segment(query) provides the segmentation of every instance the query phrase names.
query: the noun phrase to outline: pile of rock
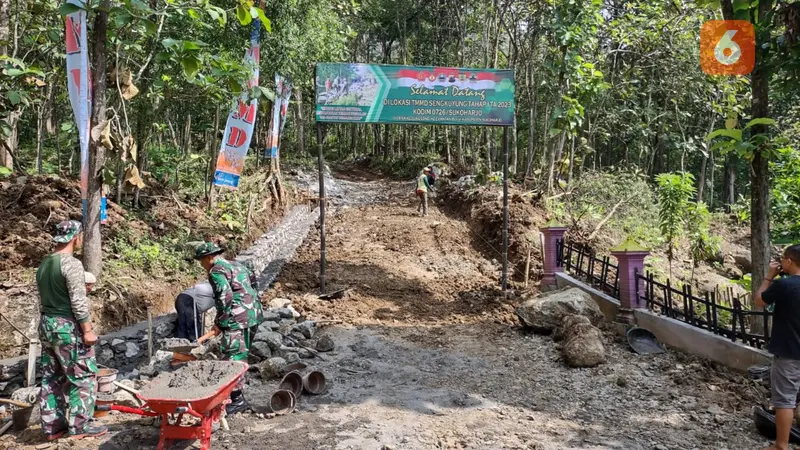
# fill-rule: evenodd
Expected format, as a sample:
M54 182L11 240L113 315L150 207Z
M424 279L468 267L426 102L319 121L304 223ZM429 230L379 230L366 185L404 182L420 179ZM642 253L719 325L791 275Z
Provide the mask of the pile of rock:
M148 356L148 325L146 321L101 337L95 347L97 362L102 365L115 368L122 374L128 374L141 364L147 362ZM155 342L173 335L177 318L176 314L170 314L153 319L153 341Z
M314 358L316 353L332 351L334 347L332 339L326 335L318 335L316 323L310 320L305 320L292 306L288 299L273 299L264 312L264 320L259 326L252 340L248 363L251 365L251 370L260 370L259 365L268 367L271 365L279 369L287 365L301 360ZM173 352L161 350L174 346L174 337L158 340L153 360L145 363L127 377L148 379L156 376L161 372L170 370L170 363L173 358ZM219 336L191 353L201 359L217 359L222 356L219 350Z
M319 352L328 352L334 349L334 344L330 336L317 334L317 327L315 322L310 320L304 320L298 312L291 306L291 302L287 299L275 299L270 302L270 308L264 312L265 321L260 325L251 345L251 363L269 362L270 359L278 358L275 364L282 363L279 367L304 359L314 358L315 354Z
M567 288L545 293L527 299L517 307L516 312L521 322L535 332L546 334L553 333L553 339L558 342L562 342L561 351L565 361L570 367L593 367L605 361L605 352L602 332L595 326L603 320L603 315L597 304L590 295L577 288Z

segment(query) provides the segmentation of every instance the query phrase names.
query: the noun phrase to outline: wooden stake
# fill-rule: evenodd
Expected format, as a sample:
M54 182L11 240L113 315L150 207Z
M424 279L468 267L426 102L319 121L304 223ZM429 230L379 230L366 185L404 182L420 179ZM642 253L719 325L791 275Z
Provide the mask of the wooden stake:
M524 286L527 290L529 281L530 265L532 250L531 246L529 244L527 255L525 273L524 282Z
M148 353L149 361L152 361L153 355L153 334L152 317L152 313L150 308L147 309L148 323Z
M28 359L26 386L30 387L35 385L36 379L36 361L37 357L41 350L41 343L37 340L31 340L29 344Z

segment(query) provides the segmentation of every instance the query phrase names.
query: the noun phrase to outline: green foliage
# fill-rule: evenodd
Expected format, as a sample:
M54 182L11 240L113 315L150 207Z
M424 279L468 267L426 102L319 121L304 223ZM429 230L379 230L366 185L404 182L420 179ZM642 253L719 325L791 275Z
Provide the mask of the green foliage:
M677 174L673 173L667 173L656 176L659 210L659 226L667 245L667 255L671 265L678 242L683 232L691 197L695 192L693 175L686 173Z
M697 267L700 261L718 260L720 255L722 241L720 237L711 233L711 216L704 202L690 203L687 213L686 221L687 235L690 245L690 252L694 261L694 266Z
M388 160L381 159L372 161L372 166L381 172L397 179L408 179L415 178L419 173L421 169L429 165L433 161L439 160L439 156L434 153L424 153L420 154L409 154L395 157Z
M783 240L798 240L800 236L800 221L798 221L797 214L800 209L800 149L789 146L785 146L776 150L776 157L771 161L772 179L772 184L770 193L772 226L771 230L774 239ZM800 122L794 121L785 128L783 136L796 144L800 135ZM795 111L800 117L800 107Z
M742 225L749 224L751 218L750 201L746 198L740 194L735 204L730 205L730 209L731 213L736 221L737 225Z
M108 241L110 252L117 257L110 261L111 271L120 270L129 266L142 271L148 275L161 277L167 274L196 271L192 260L188 260L185 250L176 245L172 240L166 237L156 240L148 236L138 236L129 229L124 229ZM180 242L176 238L174 242Z
M609 167L606 171L586 171L571 185L569 195L548 199L546 207L550 215L563 222L586 222L590 229L617 207L604 229L614 234L611 240L620 241L629 236L644 246L652 248L662 243L658 229L652 219L658 213L654 192L647 180L646 174L636 170L617 170Z

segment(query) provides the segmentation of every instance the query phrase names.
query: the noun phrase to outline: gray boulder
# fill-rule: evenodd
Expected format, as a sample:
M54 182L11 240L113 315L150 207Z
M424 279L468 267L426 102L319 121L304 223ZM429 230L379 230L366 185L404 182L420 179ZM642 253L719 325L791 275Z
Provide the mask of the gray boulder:
M259 372L262 378L266 380L270 380L279 379L282 377L282 368L288 363L285 359L278 357L273 357L261 363L259 367Z
M315 346L317 351L322 352L329 352L333 350L335 346L333 339L327 335L322 335L318 340Z
M311 339L314 335L316 331L315 322L308 320L298 324L294 327L294 331L298 331L303 335L305 339Z
M265 321L278 322L281 318L279 314L273 311L264 311L263 316L263 317Z
M255 335L254 341L267 343L271 351L275 351L280 349L282 344L283 336L279 333L272 331L268 331L266 332L260 332Z
M278 322L276 321L266 321L262 323L261 323L258 328L258 332L271 331L273 331L278 330L279 326Z
M280 318L285 319L293 319L294 317L293 310L288 308L278 308L270 311L277 314L278 314Z
M271 349L267 342L259 341L254 341L251 346L251 353L262 360L271 358L272 354Z
M567 288L538 295L525 301L517 307L516 314L524 325L531 328L536 332L549 334L560 325L563 318L568 315L584 315L594 324L598 323L603 319L603 315L597 304L590 295L577 288Z

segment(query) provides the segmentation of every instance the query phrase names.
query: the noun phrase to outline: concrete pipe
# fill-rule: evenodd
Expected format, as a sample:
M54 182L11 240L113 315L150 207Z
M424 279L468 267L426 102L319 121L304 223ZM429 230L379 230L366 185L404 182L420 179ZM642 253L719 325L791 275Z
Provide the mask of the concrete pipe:
M303 378L298 371L292 371L284 376L280 384L279 385L278 389L291 391L294 394L295 398L299 398L302 393L303 389Z
M302 378L304 390L308 393L314 395L318 395L323 393L326 389L326 379L325 375L321 372L317 371L311 371Z
M276 414L282 415L283 414L288 414L295 410L296 403L296 399L293 393L288 390L278 390L272 394L269 403L270 409Z

